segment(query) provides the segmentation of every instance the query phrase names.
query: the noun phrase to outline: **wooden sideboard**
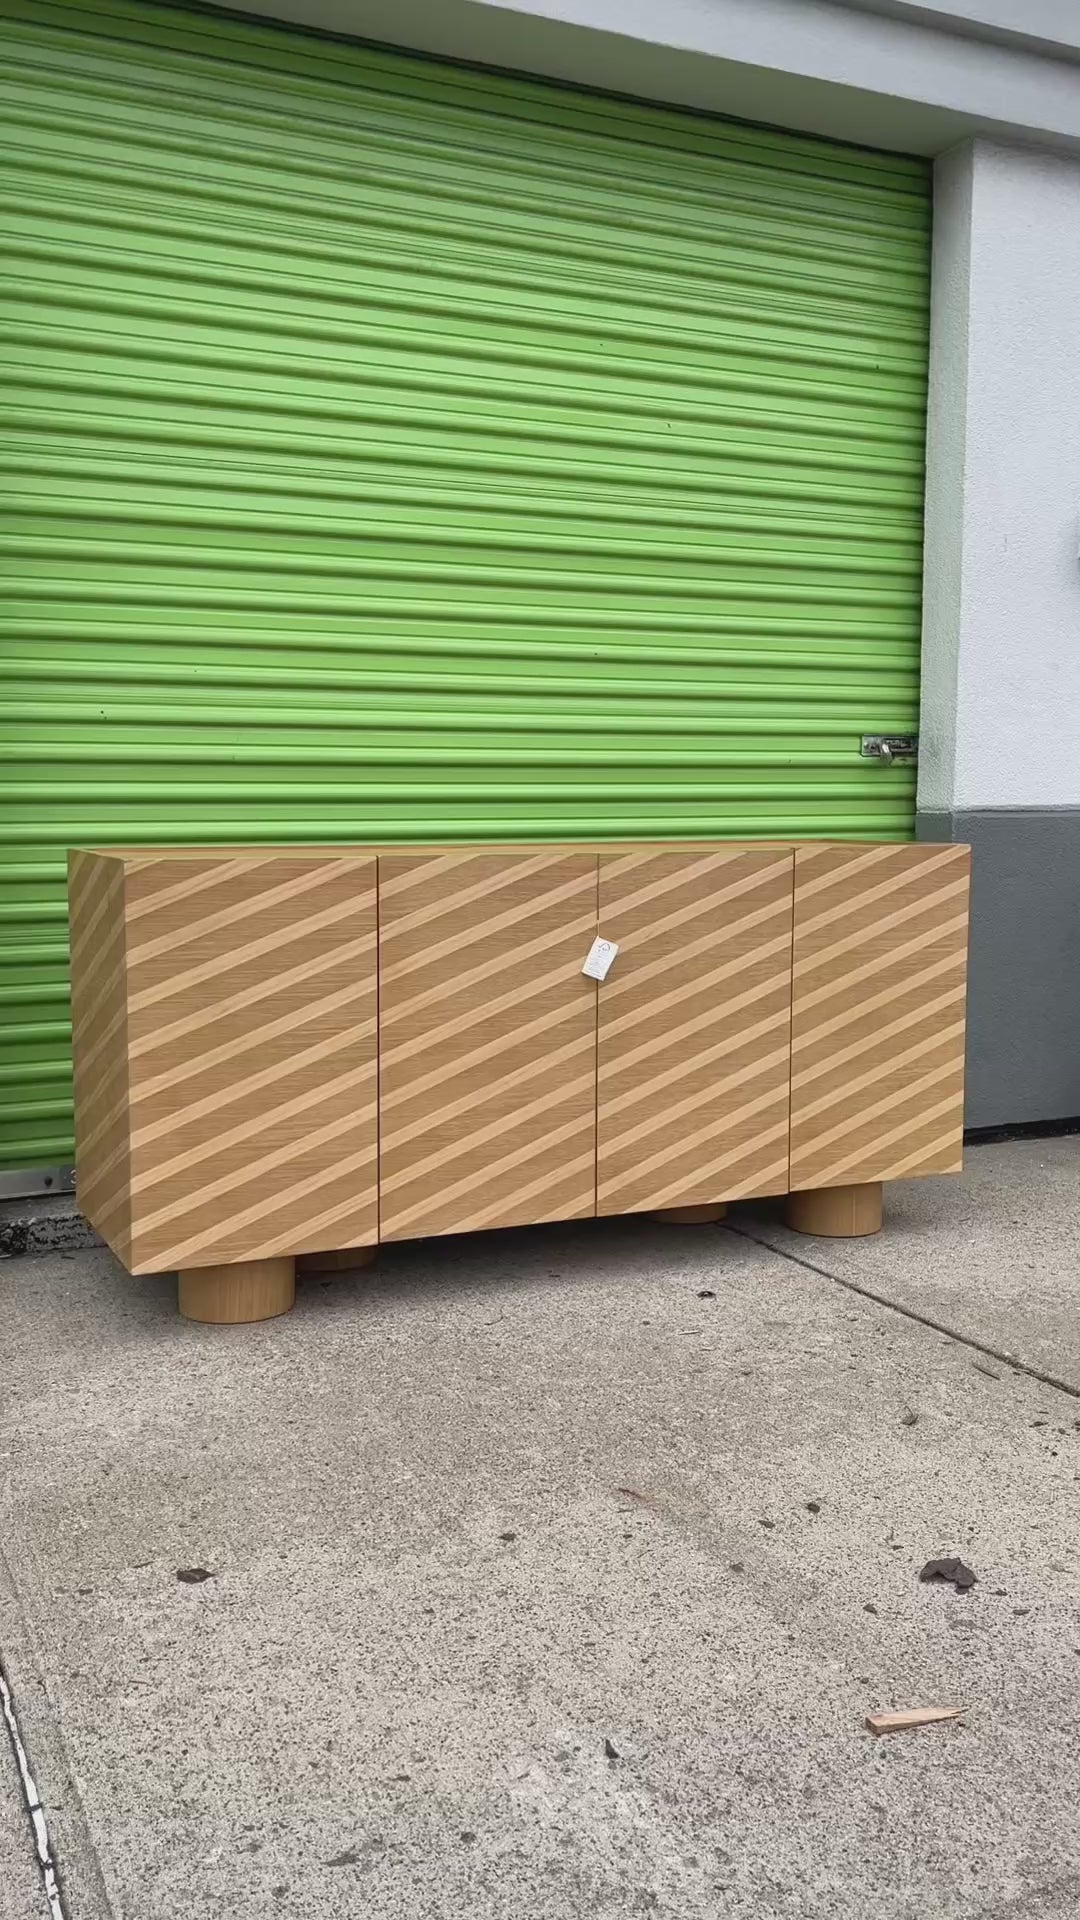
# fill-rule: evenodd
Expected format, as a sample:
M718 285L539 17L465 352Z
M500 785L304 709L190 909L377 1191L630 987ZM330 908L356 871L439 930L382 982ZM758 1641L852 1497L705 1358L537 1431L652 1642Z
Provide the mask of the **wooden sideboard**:
M133 1274L179 1270L182 1312L220 1321L264 1318L291 1305L297 1256L346 1259L387 1240L637 1211L716 1219L733 1198L790 1193L789 1221L802 1231L845 1234L877 1230L883 1180L961 1169L969 850L953 845L720 843L75 851L69 865L78 1191L81 1209ZM581 968L597 935L619 945L606 979L592 980Z

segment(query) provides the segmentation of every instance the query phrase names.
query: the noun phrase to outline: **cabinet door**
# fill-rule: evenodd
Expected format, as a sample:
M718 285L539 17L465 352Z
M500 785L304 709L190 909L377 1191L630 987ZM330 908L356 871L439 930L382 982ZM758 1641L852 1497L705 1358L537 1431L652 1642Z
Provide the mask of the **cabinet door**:
M377 1237L376 995L376 869L373 855L319 856L299 849L269 858L255 850L186 859L167 855L139 862L128 875L126 914L133 1271L146 1272L373 1243Z
M416 855L380 854L380 1238L395 1239L590 1215L595 1212L595 983L580 972L596 929L596 855L517 848Z
M965 995L969 866L968 848L913 845L865 848L854 845L798 849L796 856L794 967L791 1185L794 1190L960 1171L962 1154Z
M787 1191L788 1155L793 858L791 850L732 845L703 851L640 851L600 856L600 934L620 945L612 970L599 988L598 1067L598 1212L616 1213Z

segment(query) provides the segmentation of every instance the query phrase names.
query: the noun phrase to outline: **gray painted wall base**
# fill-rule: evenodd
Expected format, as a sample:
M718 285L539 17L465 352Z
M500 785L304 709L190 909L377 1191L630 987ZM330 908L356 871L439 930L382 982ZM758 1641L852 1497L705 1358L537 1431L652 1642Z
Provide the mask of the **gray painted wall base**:
M1080 808L1000 809L920 813L916 829L919 840L966 842L972 846L972 890L968 1025L967 1127L974 1128L1070 1119L1080 1114Z

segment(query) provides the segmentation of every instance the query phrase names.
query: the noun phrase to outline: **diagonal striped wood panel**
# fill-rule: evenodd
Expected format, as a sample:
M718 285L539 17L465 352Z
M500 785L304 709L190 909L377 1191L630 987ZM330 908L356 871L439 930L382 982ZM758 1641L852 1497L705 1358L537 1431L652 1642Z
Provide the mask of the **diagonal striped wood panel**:
M122 861L78 850L69 855L68 876L78 1198L80 1210L125 1263L130 1264L131 1214L129 1186L127 1013L125 968L124 871Z
M730 846L694 852L653 850L600 855L600 932L620 945L612 970L599 988L598 1069L598 1212L618 1213L787 1191L793 857L791 851Z
M226 1262L377 1241L377 921L375 856L284 853L273 861L242 851L177 860L167 855L129 868L126 885L126 949L130 1109L131 1268L135 1273Z
M595 984L580 973L596 928L596 857L587 853L520 847L430 855L384 854L379 858L380 982L381 1238L395 1239L590 1215L595 1212Z
M962 1158L965 995L970 855L967 847L904 845L873 847L804 847L796 851L791 1142L791 1190L960 1171Z

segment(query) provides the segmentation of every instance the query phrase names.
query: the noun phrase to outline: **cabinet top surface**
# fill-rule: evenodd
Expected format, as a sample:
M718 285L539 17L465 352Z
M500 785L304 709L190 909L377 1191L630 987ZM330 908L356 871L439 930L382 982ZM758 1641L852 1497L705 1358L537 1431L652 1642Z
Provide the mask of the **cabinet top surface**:
M268 846L240 845L72 848L71 854L119 862L130 868L167 861L211 861L304 859L334 861L353 859L368 860L380 854L421 857L443 857L456 853L465 856L496 853L623 854L634 852L649 854L708 852L784 852L829 847L866 850L880 844L924 852L947 845L961 850L960 843L803 840L657 840L641 841L479 841L431 843L391 842L329 845L296 843Z

